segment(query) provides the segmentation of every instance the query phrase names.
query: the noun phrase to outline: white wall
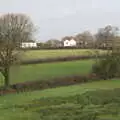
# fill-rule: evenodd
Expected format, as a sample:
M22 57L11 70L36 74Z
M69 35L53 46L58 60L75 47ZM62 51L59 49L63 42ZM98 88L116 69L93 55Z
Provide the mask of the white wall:
M73 39L71 39L70 42L70 46L76 46L76 41Z
M73 39L69 40L65 40L64 43L64 47L67 47L72 46L70 47L75 46L76 46L76 41Z
M69 40L65 40L64 43L64 47L70 46L70 44Z
M37 47L37 43L22 43L21 47L24 48L33 48Z

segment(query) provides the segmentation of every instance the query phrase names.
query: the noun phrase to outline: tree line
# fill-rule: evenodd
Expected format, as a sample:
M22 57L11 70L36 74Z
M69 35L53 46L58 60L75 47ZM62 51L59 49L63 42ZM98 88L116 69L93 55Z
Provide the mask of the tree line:
M96 48L100 49L99 48L103 49L112 48L113 44L113 43L117 43L118 47L119 46L118 44L120 37L119 32L119 28L115 26L108 25L102 28L99 28L96 34L93 34L89 31L85 31L81 33L79 33L73 36L66 36L61 39L62 40L55 39L51 39L47 41L44 43L40 42L39 44L38 42L38 47L43 48L56 48L63 47L63 42L66 40L74 39L75 40L77 44L76 47L79 48Z

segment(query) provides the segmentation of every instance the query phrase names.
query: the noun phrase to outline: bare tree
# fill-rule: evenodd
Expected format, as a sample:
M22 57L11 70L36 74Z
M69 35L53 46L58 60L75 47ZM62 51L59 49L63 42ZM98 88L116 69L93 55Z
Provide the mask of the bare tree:
M34 30L34 26L32 22L29 17L23 14L7 14L0 17L0 70L4 77L5 78L4 81L5 86L8 87L10 83L9 72L10 74L10 67L14 64L15 64L18 59L19 59L19 55L21 51L21 43L25 41L28 41L32 39Z
M79 47L85 47L89 46L90 47L91 46L92 48L93 40L93 36L89 31L85 31L82 33L80 33L75 36L75 38ZM87 43L87 44L86 45L86 43Z
M47 41L46 44L48 44L49 47L60 47L60 41L56 39L51 39Z
M115 39L116 35L119 30L119 28L115 26L108 25L103 28L100 28L97 33L96 36L96 41L97 39L96 43L98 47L100 46L104 46L105 44L105 47L109 47L107 48L112 47L112 45Z

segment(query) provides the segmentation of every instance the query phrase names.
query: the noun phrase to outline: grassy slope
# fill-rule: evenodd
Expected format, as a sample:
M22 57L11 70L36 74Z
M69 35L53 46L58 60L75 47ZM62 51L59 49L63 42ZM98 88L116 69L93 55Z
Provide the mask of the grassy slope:
M11 70L11 83L23 82L25 81L42 80L47 80L52 78L68 76L68 75L72 75L85 74L89 73L91 69L91 66L93 62L92 60L87 60L83 61L77 61L67 62L51 63L49 65L49 63L33 65L28 65L17 67L13 67ZM1 79L2 79L2 76L0 76ZM1 80L1 84L2 84L2 80Z
M67 49L69 50L64 49L62 50L33 50L32 52L32 50L25 52L25 53L22 59L33 59L42 58L46 58L61 57L67 56L82 55L90 55L91 53L94 54L96 50L84 49ZM100 53L104 53L106 51L99 50Z
M45 114L46 112L46 110L50 109L49 114L52 115L57 115L57 113L61 113L63 111L69 114L73 108L72 114L74 115L74 111L79 112L79 107L81 106L72 102L74 99L75 94L80 95L85 92L97 89L105 89L120 88L120 81L118 80L112 80L110 81L102 81L90 83L80 85L76 85L67 87L63 87L41 91L37 91L29 93L25 93L17 95L11 95L0 97L0 104L1 102L0 109L0 120L17 120L15 119L22 120L26 120L26 119L30 120L34 120L38 119L41 113L43 113L43 111L39 113L40 112L34 112L37 110L45 110ZM33 108L23 110L23 108L14 108L13 105L24 105L24 106L30 103L35 104L31 101L33 100L37 100L38 98L39 102L37 106L33 106ZM67 103L66 103L63 102L67 100L69 102ZM71 109L70 110L66 109L66 107ZM60 104L56 106L55 104L59 104L58 103ZM77 117L77 115L79 114L75 113ZM61 116L56 116L58 117L57 119ZM87 107L91 107L93 106L89 106ZM45 120L47 119L43 119L41 120ZM44 99L44 100L41 99L45 98ZM65 104L63 105L62 105L63 103ZM40 98L41 100L39 100Z

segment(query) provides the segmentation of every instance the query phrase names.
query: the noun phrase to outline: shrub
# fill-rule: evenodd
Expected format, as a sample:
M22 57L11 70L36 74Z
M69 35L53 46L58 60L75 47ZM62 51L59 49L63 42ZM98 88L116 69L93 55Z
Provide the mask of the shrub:
M80 56L68 56L62 57L52 58L48 58L40 59L42 58L38 59L29 60L21 61L21 63L22 65L33 64L47 63L58 62L70 61L79 60L84 60L95 59L96 57L96 55L82 55ZM100 55L100 56L97 57L99 58L104 58L104 55Z
M109 51L105 56L105 57L101 59L98 58L96 59L96 63L94 64L92 68L92 72L94 73L102 79L110 79L115 77L119 77L120 71L120 53L116 53L118 54L111 52L113 53L109 53Z
M65 86L77 84L89 82L98 80L98 77L96 75L92 74L88 75L82 75L70 76L66 76L58 78L56 78L49 80L42 81L38 80L29 82L25 82L11 85L10 87L15 90L19 93L20 92L30 91L37 90L41 90L50 88L54 88L62 86Z

